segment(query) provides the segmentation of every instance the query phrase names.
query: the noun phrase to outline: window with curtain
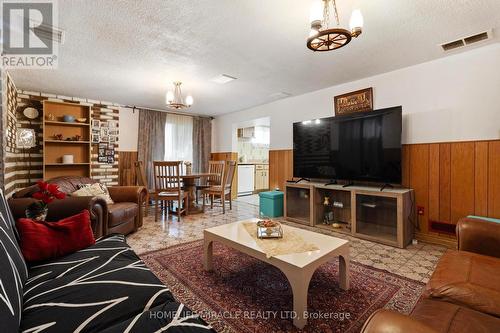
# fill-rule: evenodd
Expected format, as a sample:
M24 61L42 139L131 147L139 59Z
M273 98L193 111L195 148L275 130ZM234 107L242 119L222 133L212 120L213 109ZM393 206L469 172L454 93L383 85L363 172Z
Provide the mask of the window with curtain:
M176 160L193 162L193 118L189 116L178 115L174 114L168 114L166 118L165 131L165 161L171 161Z

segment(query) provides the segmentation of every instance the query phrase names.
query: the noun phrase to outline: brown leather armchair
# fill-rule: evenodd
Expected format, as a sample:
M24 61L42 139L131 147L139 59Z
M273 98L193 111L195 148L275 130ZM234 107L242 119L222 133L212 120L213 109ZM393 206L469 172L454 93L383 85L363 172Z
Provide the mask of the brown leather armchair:
M68 196L62 200L57 200L49 204L49 213L47 217L47 221L55 221L65 217L79 213L84 209L89 209L91 216L92 228L96 237L104 236L113 233L117 233L128 234L135 231L142 226L143 207L147 194L146 188L139 186L113 186L108 188L111 197L115 204L108 205L102 198L94 197L76 197ZM24 212L27 206L34 201L30 196L39 189L35 185L16 192L9 201L9 205L16 219L25 216ZM74 176L65 176L61 177L57 177L47 181L58 185L61 191L70 194L78 189L78 185L95 183L99 182L91 178Z
M447 251L440 260L421 298L412 312L409 316L386 310L377 311L366 321L361 332L366 333L397 333L401 332L432 333L498 332L500 328L500 223L491 222L475 218L463 218L457 224L458 251Z

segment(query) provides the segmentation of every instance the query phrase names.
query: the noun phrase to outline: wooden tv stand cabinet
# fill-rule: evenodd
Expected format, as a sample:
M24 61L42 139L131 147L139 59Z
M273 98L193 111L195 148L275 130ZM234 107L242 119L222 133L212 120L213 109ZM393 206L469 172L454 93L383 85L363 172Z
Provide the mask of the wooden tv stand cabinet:
M412 241L414 231L415 219L413 203L413 190L402 188L390 188L380 192L380 187L368 186L358 186L326 185L325 183L303 182L301 183L287 183L285 187L285 206L284 212L286 220L350 235L364 239L389 245L404 248ZM333 228L330 222L337 223L341 228ZM329 205L325 206L325 197L328 197ZM328 215L330 220L324 219Z

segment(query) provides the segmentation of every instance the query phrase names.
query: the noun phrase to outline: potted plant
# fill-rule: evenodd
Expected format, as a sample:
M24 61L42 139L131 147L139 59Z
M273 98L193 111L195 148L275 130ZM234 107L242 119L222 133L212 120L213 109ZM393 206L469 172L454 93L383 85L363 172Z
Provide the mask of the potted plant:
M54 184L49 184L43 181L38 181L37 186L39 187L39 191L33 193L32 197L38 200L28 206L25 212L26 216L31 219L38 221L44 221L47 216L48 210L48 204L57 199L61 199L65 198L66 194L60 191L58 185Z

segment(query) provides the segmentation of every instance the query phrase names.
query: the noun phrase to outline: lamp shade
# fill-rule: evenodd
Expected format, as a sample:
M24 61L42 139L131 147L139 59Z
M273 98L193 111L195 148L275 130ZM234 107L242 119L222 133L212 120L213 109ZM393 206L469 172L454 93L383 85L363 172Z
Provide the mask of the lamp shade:
M349 24L351 30L353 30L357 28L362 28L364 23L363 17L360 10L358 9L357 9L352 12Z
M175 97L174 98L174 93L172 91L168 91L166 94L166 103L169 104L173 102Z
M33 129L23 128L19 128L17 129L16 138L16 144L17 148L21 148L23 149L28 148L32 148L36 146L36 137L35 132Z
M321 0L314 0L310 12L310 22L319 21L323 20L323 1Z

